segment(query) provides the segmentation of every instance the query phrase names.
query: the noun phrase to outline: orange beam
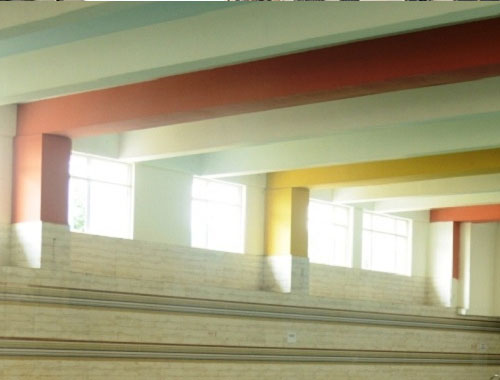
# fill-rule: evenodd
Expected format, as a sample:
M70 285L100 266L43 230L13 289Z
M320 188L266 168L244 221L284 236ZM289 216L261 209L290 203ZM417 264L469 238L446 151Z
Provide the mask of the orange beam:
M448 221L457 222L495 222L500 221L500 204L496 204L492 205L484 205L474 206L456 207L436 209L431 210L430 217L431 222L450 222Z
M191 73L167 77L151 81L39 101L18 106L18 135L58 134L72 137L125 131L237 114L412 88L460 82L500 75L500 17L491 19L357 42Z

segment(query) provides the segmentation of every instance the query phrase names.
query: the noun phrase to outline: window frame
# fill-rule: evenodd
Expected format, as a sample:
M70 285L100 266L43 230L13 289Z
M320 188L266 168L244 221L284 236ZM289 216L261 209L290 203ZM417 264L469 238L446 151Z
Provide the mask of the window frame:
M191 192L191 247L195 248L234 253L239 254L244 254L246 245L246 218L247 196L247 186L243 184L198 176L193 176ZM220 205L234 207L238 207L240 210L239 225L241 240L238 245L237 250L228 250L223 248L210 246L208 243L209 241L209 232L208 223L205 227L205 240L206 244L203 246L193 244L193 203L195 201L213 205ZM209 197L198 197L193 194L194 184L196 180L204 181L206 184L215 183L236 187L240 189L240 203L225 202L219 200L209 199Z
M311 221L310 213L308 211L308 253L309 259L312 263L335 266L345 268L353 268L354 263L353 246L353 218L354 214L352 206L345 205L323 200L311 198L309 201L309 205L312 203L323 204L332 207L332 213L334 208L341 208L347 210L347 224L341 224L334 221L326 223L328 226L341 227L346 229L346 236L344 257L346 265L341 265L335 264L335 247L332 247L330 254L331 261L329 262L322 261L322 262L311 260L310 241L309 239L311 235L310 229Z
M362 244L361 253L361 269L406 276L412 276L413 244L413 219L402 217L395 215L384 213L380 213L369 210L363 210L362 217L361 240ZM406 249L405 253L406 257L404 259L406 262L405 268L399 272L397 263L394 263L394 270L388 271L384 270L374 269L372 263L374 257L369 258L370 265L366 266L365 251L365 232L369 232L372 233L372 238L370 250L373 250L373 233L392 236L396 239L399 238L406 238ZM393 219L396 224L398 220L406 222L406 234L402 234L397 231L397 224L394 230L396 232L389 232L375 229L372 224L369 228L365 227L365 215L369 214L372 216L378 216ZM396 260L398 253L397 250L397 245L395 245L396 252L394 254Z
M86 176L80 175L73 175L71 172L71 166L68 167L69 180L68 187L70 188L72 179L74 179L86 182L86 192L87 196L86 203L86 208L85 223L83 231L71 229L72 225L70 218L70 200L70 194L68 194L68 222L71 232L81 233L95 235L127 239L133 239L134 229L134 201L135 195L134 191L135 177L135 166L134 164L107 157L84 153L76 151L72 151L70 156L76 156L85 158L87 161L87 169L90 165L91 160L112 162L113 163L117 163L128 167L128 175L129 179L128 183L93 178L90 174ZM126 233L123 235L111 235L104 232L96 231L92 230L90 225L91 219L91 187L92 183L95 183L114 186L120 186L129 190L128 219L128 224Z

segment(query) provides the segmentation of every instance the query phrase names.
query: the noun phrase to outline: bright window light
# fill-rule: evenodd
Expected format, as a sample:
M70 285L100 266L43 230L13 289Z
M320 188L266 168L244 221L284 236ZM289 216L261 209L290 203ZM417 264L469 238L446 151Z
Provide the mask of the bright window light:
M132 238L132 195L133 165L113 160L77 153L72 153L70 161L69 206L69 223L72 231L116 237L127 238Z
M194 247L240 253L243 253L244 247L244 222L245 188L243 185L195 177L192 186L191 238L192 246Z
M332 265L348 267L352 267L351 232L351 208L344 206L317 200L310 200L308 214L308 255L311 262Z
M364 269L406 275L411 275L411 220L393 216L378 214L370 212L363 212L362 268Z

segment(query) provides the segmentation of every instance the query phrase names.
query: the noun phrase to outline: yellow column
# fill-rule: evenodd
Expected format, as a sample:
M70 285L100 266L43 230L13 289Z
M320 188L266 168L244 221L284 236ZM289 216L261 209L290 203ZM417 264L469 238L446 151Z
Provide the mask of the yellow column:
M308 244L307 229L307 212L309 200L309 188L283 188L281 189L268 189L266 200L266 251L267 255L290 255L302 257L307 257Z

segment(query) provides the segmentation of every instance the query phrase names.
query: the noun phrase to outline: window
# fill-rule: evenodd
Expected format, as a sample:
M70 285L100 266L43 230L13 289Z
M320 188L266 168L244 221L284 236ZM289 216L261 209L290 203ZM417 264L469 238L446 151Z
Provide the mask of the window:
M351 234L350 230L351 210L349 207L322 201L314 200L309 201L308 239L309 245L308 249L310 261L317 263L349 267L352 266Z
M75 153L71 155L70 164L69 205L69 223L72 231L117 237L128 238L132 237L132 191L133 165L109 159Z
M362 268L365 269L407 275L411 275L411 221L407 219L387 215L383 215L369 212L364 212L363 217Z
M192 246L202 248L242 253L244 249L244 209L245 187L242 185L195 177L193 180L192 192L191 233L191 238Z

